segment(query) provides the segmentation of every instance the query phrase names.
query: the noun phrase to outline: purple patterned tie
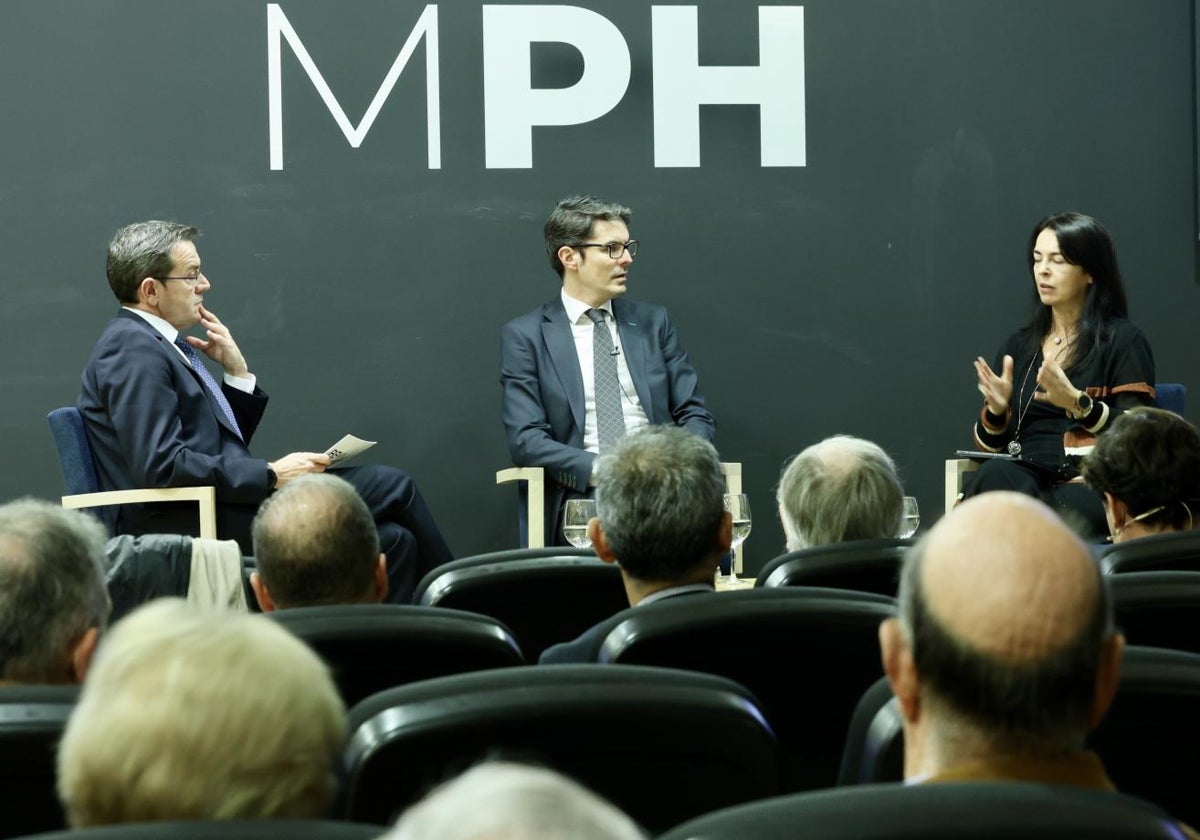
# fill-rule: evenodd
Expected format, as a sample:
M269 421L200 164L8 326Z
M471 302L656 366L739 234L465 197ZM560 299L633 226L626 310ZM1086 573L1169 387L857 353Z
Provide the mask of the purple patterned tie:
M239 438L244 440L241 430L234 415L232 408L218 384L201 360L196 350L180 336L174 342L176 346L180 348L191 367L196 372L218 404Z

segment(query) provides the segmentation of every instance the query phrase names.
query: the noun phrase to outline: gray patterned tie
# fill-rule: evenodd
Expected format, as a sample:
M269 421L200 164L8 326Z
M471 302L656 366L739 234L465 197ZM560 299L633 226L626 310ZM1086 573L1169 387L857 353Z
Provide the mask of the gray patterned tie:
M611 334L605 322L605 311L596 309L588 309L585 314L594 322L593 334L594 378L596 417L600 452L606 452L626 433L622 404L622 395L618 374L617 358Z
M237 422L232 408L217 382L202 362L197 351L180 336L174 342L176 346L180 348L189 364L205 385L208 391L214 398L232 427L244 442L244 437Z

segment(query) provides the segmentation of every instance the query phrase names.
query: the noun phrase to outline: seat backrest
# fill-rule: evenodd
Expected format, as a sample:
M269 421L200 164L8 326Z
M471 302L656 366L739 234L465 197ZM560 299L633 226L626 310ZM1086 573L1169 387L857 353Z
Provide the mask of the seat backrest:
M837 786L845 786L902 780L904 776L903 759L902 716L887 677L882 677L864 692L851 717L839 772Z
M769 561L760 571L755 585L759 587L810 586L838 588L869 592L895 597L898 586L899 572L912 541L904 539L879 539L855 541L812 547L783 554Z
M1200 571L1200 529L1158 534L1125 541L1113 545L1102 555L1101 564L1107 574L1114 574L1137 571Z
M308 840L366 840L379 837L380 826L328 820L222 820L205 821L169 821L99 826L38 835L38 840L275 840L279 838L304 838Z
M64 481L65 495L71 495L98 492L100 487L90 447L80 412L73 405L52 410L47 417L54 440Z
M1067 837L1105 838L1109 840L1149 840L1181 837L1174 820L1154 805L1131 796L1076 787L1010 783L966 782L907 786L896 784L860 786L776 798L728 809L695 819L660 836L659 840L714 840L737 837L759 840L791 840L798 837L819 837L823 840L960 840L974 838L1012 838L1022 840L1060 840Z
M1200 653L1200 572L1162 572L1132 572L1110 576L1110 582L1116 623L1123 633L1128 644L1175 649Z
M1193 826L1200 820L1200 802L1194 794L1200 787L1200 769L1186 746L1200 741L1200 655L1178 651L1130 646L1125 649L1119 686L1113 704L1096 730L1089 737L1087 745L1098 753L1118 790L1153 801L1173 816ZM898 725L899 713L886 693L876 693L870 701L878 710L862 740L864 745L858 756L858 765L843 768L842 777L848 784L899 781L902 775L903 737Z
M12 686L0 687L0 815L0 836L7 837L65 828L66 823L56 792L56 748L78 697L79 689L75 686Z
M500 622L486 616L447 609L385 604L373 605L343 605L299 608L275 611L269 615L315 650L330 668L341 695L348 707L372 694L388 688L433 677L523 664L523 657L513 636Z
M472 673L411 684L373 696L348 712L349 738L344 752L346 788L344 818L385 824L439 781L444 781L486 757L533 761L565 774L605 797L650 831L657 831L714 808L773 795L779 792L779 769L776 742L750 692L730 681L705 675L659 669L561 665L552 667L536 666Z
M1155 405L1160 408L1174 412L1182 415L1186 406L1186 387L1180 383L1155 383Z
M450 568L451 564L441 567L432 579L427 577L418 588L420 605L447 607L484 614L497 619L510 629L519 643L527 661L536 662L541 652L551 645L573 639L595 624L628 607L628 597L617 565L602 562L593 556L545 556L486 563Z
M748 687L761 702L783 750L785 790L803 790L834 785L851 714L862 692L882 675L878 643L878 626L894 613L894 601L881 595L831 589L787 587L724 593L709 598L682 598L634 609L606 636L600 654L600 661L687 669L726 677Z

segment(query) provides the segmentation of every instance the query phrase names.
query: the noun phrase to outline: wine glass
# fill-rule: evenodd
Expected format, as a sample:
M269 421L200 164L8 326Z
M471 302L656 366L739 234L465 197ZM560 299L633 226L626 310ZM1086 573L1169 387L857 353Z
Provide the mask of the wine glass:
M570 499L565 503L563 522L563 535L572 546L579 548L592 547L592 542L587 533L589 521L596 516L596 504L594 499Z
M737 578L735 549L750 535L752 524L751 513L747 494L724 494L724 508L731 514L733 522L730 552L730 574L723 582L723 588L743 588L750 584Z
M920 522L920 516L917 499L911 496L905 496L903 501L901 525L899 531L899 537L906 539L912 537L917 530Z

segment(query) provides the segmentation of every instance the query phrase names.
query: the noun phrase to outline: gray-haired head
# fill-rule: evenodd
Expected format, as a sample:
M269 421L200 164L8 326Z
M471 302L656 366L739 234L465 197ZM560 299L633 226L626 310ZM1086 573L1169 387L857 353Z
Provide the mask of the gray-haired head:
M1107 581L1081 541L1041 502L1016 493L993 492L966 501L946 516L907 554L898 594L900 623L920 683L924 713L939 717L939 732L958 744L968 742L1011 753L1080 750L1089 729L1095 724L1098 671L1115 637L1112 607ZM944 742L942 753L953 748Z
M35 499L21 499L0 506L0 681L24 683L74 682L82 675L74 671L73 653L82 638L94 627L98 632L105 627L110 609L104 574L106 531L92 516Z
M137 288L146 277L168 277L175 261L169 251L180 241L194 241L199 234L197 228L170 221L149 220L125 226L116 232L108 247L106 271L108 282L114 294L122 304L137 303Z
M561 199L545 222L544 233L547 253L550 264L560 278L564 276L564 267L557 253L563 246L575 248L587 241L595 221L620 221L628 225L633 212L627 207L590 196L573 195Z
M252 537L257 569L275 604L280 608L370 601L380 552L378 532L369 508L348 481L330 474L311 474L292 480L262 503L252 523Z
M595 470L597 515L608 544L625 574L643 581L673 581L713 561L712 557L724 514L724 479L717 452L711 443L677 426L649 426L625 436L610 452L598 459Z
M643 840L646 836L631 819L610 804L573 781L547 769L504 762L488 762L477 766L438 788L402 815L395 828L384 836L387 840Z
M896 537L902 514L904 492L894 463L884 450L870 441L838 434L810 446L796 455L783 471L777 492L777 499L789 550L854 540Z

